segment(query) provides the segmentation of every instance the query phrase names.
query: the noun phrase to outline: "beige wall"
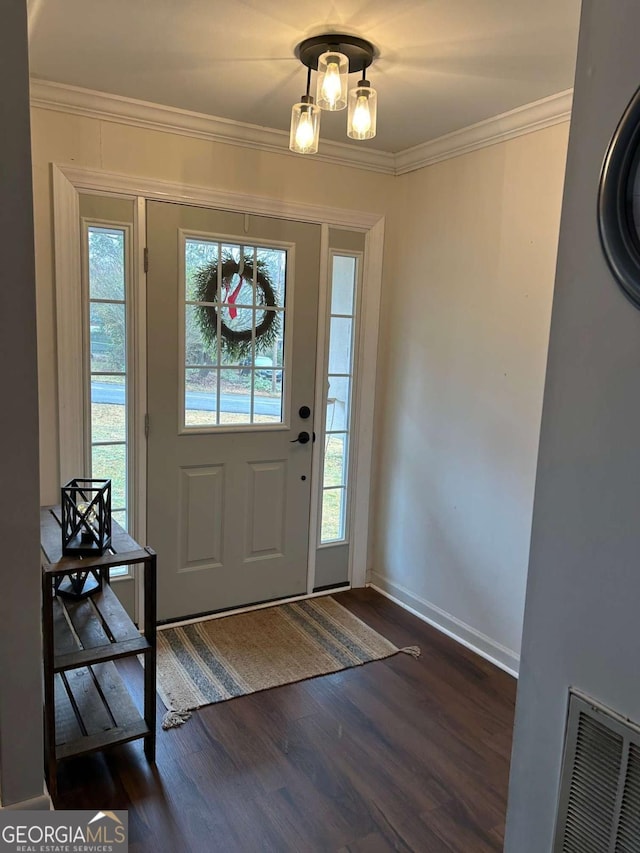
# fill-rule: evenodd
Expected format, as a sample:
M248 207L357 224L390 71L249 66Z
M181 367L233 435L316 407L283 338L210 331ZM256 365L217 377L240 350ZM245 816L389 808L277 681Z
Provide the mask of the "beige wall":
M387 279L384 294L378 408L378 467L373 581L457 635L513 668L517 668L526 580L534 482L568 127L563 124L443 162L397 179L394 209L388 221Z
M55 320L55 299L53 275L50 162L72 164L130 175L156 178L192 185L270 197L277 199L380 213L385 213L394 182L393 177L282 154L269 153L189 138L174 134L142 129L35 108L32 112L32 148L34 172L38 322L42 502L56 502L59 489Z

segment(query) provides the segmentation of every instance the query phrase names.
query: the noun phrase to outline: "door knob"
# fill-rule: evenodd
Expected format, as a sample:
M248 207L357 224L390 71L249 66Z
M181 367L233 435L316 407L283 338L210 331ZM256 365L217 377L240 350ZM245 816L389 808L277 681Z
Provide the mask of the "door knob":
M296 443L305 444L310 441L310 436L309 432L305 431L301 431L298 435L296 439L293 440L289 443Z
M301 406L299 410L299 417L303 419L307 419L310 417L311 411L309 407L307 406Z

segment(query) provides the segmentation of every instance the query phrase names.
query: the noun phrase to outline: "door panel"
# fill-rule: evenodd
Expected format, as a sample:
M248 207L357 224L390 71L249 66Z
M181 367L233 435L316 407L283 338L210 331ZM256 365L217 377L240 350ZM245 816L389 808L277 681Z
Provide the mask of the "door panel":
M297 414L301 406L313 406L321 226L159 202L149 202L147 217L149 258L148 289L148 407L150 428L148 446L148 538L158 552L158 614L161 619L178 618L306 592L311 482L311 444L293 443L305 423ZM255 334L249 363L233 355L220 361L216 340L208 350L200 340L193 348L193 324L184 329L194 302L192 283L185 283L185 247L190 237L213 255L226 245L257 259L262 249L276 248L286 260L286 304L282 307L283 347L258 356ZM241 278L227 281L220 272L218 313L230 326L245 314L260 318L266 309L253 301L251 284ZM185 372L185 353L200 352ZM197 409L193 426L188 420ZM195 370L201 372L192 385Z
M189 469L181 469L180 495L181 521L180 527L181 557L179 564L180 570L185 571L196 568L220 566L222 551L223 485L224 469L222 464Z
M267 462L249 463L248 470L246 504L248 511L246 517L246 539L244 559L248 560L280 558L285 548L284 541L286 522L287 459Z

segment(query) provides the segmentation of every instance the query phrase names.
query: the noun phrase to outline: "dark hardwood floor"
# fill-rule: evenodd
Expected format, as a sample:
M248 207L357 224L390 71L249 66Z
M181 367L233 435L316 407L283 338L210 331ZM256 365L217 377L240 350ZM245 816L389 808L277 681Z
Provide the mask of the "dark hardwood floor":
M148 765L139 742L63 763L59 775L58 808L128 809L131 853L253 853L257 851L332 851L374 853L385 851L418 851L422 853L483 853L502 850L515 693L515 680L370 589L337 593L336 599L397 645L420 645L423 654L419 660L403 654L345 671L199 709L185 726L158 734L157 766ZM138 661L130 660L122 665L136 682Z

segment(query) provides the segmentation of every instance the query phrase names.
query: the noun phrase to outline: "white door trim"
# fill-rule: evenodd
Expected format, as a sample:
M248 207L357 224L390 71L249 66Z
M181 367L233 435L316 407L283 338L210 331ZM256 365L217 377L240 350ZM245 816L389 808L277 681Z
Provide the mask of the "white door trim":
M384 221L382 217L379 222L368 230L365 241L364 265L362 282L361 313L359 324L360 333L355 368L358 379L358 393L354 405L356 452L352 478L352 504L350 550L351 582L354 587L365 586L370 562L369 530L373 457L373 436L376 376L377 370L384 233Z
M314 435L322 437L323 433L325 374L325 360L324 356L327 342L327 306L328 292L329 226L323 222L321 229L318 316L316 354L315 390L313 428ZM319 508L322 492L320 486L322 474L322 460L320 451L322 440L312 443L312 461L311 482L316 485L311 491L308 560L307 593L312 595L315 584L315 574L319 527Z
M361 334L357 356L359 391L355 407L357 447L353 485L352 571L350 581L355 588L366 584L369 548L369 512L373 441L373 424L384 231L384 216L372 213L293 202L108 172L52 162L58 359L58 392L61 482L81 470L84 456L82 417L83 406L82 349L82 313L78 194L82 191L115 194L138 200L138 214L144 199L161 200L343 227L367 232L361 313ZM136 364L137 396L134 406L136 413L146 412L146 387L140 380L146 373L146 338L142 325L136 328L139 359ZM145 279L139 256L135 263L134 296L138 310L142 304ZM146 481L145 452L136 453L135 480L138 486ZM136 535L145 540L147 527L138 519ZM144 325L144 311L137 310L137 322ZM144 441L144 433L137 428L138 441Z
M58 373L59 454L59 483L63 484L84 470L85 450L85 440L83 418L84 407L82 354L83 350L82 283L81 276L82 258L79 223L79 198L75 187L67 178L54 164L52 170L55 273Z
M367 230L385 219L381 214L274 199L264 196L258 196L149 178L132 176L81 167L71 164L52 164L54 169L60 171L76 189L119 194L128 197L142 196L147 199L183 203L198 206L232 210L277 218L289 219Z

